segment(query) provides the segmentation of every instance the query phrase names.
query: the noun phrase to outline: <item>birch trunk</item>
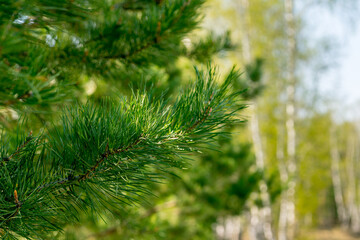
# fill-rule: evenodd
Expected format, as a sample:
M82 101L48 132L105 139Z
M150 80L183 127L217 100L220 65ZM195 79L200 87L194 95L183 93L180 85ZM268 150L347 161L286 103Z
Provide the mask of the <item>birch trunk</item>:
M261 180L259 184L260 184L260 197L264 206L260 210L259 208L259 213L261 220L258 224L262 224L261 229L266 240L272 240L274 239L272 227L272 213L270 197L266 183L264 180ZM259 128L259 124L257 116L257 106L256 101L253 105L253 113L250 124L251 128L252 138L254 146L256 161L257 168L262 171L266 170L265 169L265 165L264 154L262 146L261 137ZM258 237L254 239L259 239Z
M290 240L294 239L295 233L295 205L296 175L297 170L296 157L296 141L295 118L295 101L296 79L295 75L296 53L296 35L294 13L294 0L284 0L287 43L287 56L286 79L287 88L286 89L287 100L286 105L286 122L287 144L287 160L288 182L288 188L286 192L286 199L283 203L286 210L287 232L287 238Z
M251 53L250 40L248 28L249 30L249 23L250 21L248 12L249 6L249 1L247 0L241 0L239 5L238 3L238 11L240 16L242 31L241 30L242 35L241 39L242 47L242 53L244 60L245 64L246 64L250 63L251 59Z
M260 197L264 206L260 209L255 205L251 207L250 216L250 232L253 240L257 240L261 239L272 240L274 239L273 234L271 223L272 221L271 216L272 214L270 198L265 180L260 180ZM256 160L256 166L260 171L264 171L265 165L264 155L259 127L259 122L257 116L257 105L255 101L253 107L253 113L251 117L250 125ZM242 51L245 64L249 64L251 61L251 51L249 33L248 31L249 27L249 21L250 21L248 12L249 4L249 0L241 0L239 8L240 16L242 16L241 23L242 21Z
M286 167L284 153L284 135L282 129L283 131L283 124L279 124L278 129L277 146L276 153L276 157L277 157L280 176L281 181L282 185L283 185L287 184L288 180L288 173ZM287 228L287 208L286 210L287 203L286 194L283 193L281 196L280 205L279 221L278 226L278 239L281 240L286 240L287 238L286 230Z
M340 223L342 227L347 227L349 218L347 213L346 210L343 195L343 189L342 182L340 174L340 168L339 166L340 158L338 150L335 126L332 126L330 132L330 138L331 160L332 180L335 199L337 213Z
M355 201L356 209L356 214L357 212L356 219L358 221L355 221L353 230L358 236L360 232L360 208L359 204L360 198L360 191L359 186L360 188L359 177L359 170L358 172L359 166L359 148L355 146L359 146L359 141L358 134L356 134L355 137L356 141L354 142L354 147L355 149L353 162L354 164L354 168L353 168L355 183L355 187L356 203ZM357 128L356 131L357 133Z
M354 137L350 137L348 141L347 158L347 168L346 166L348 181L348 210L350 218L350 228L352 232L357 234L360 233L360 219L359 210L356 199L356 195L357 191L356 186L355 172L354 174L355 168L354 162L355 154L355 141Z
M241 240L242 238L241 220L240 216L229 216L227 217L219 218L215 226L216 239L220 240Z

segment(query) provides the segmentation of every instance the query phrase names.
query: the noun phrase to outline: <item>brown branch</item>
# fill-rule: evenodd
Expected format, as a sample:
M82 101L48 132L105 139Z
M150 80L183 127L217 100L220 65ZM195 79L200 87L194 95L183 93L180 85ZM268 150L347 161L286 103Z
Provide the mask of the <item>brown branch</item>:
M21 102L29 98L33 95L32 91L29 91L20 96L14 99L10 100L4 102L4 106L9 106L15 104L19 102Z
M110 55L106 56L102 56L99 58L108 59L125 59L137 54L150 47L156 43L156 40L153 40L153 42L149 42L144 45L138 49L132 52L130 52L126 54Z
M128 151L129 150L140 143L142 135L135 141L135 142L131 144L124 148L119 148L113 151L112 151L108 149L108 145L107 143L106 150L103 154L102 153L100 158L95 164L95 165L84 174L79 176L78 181L82 181L88 178L89 178L90 174L96 171L96 170L100 165L106 159L110 156L124 152Z
M164 1L162 0L155 0L156 4L159 5Z
M200 120L196 121L192 126L187 129L188 132L193 130L194 129L199 125L205 121L210 115L212 111L211 102L212 102L214 93L212 93L212 95L210 97L209 101L207 105L208 105L205 109L203 116Z
M161 42L162 37L160 33L161 33L161 20L160 19L157 23L157 26L156 33L154 38L150 38L149 42L146 43L138 49L135 50L126 54L120 54L114 55L102 56L99 58L108 59L124 59L129 58L151 47L152 46ZM179 11L179 13L172 23L173 25L177 23L182 15L182 14L186 7L190 4L191 0L187 0L182 6ZM161 0L157 2L159 2L160 5L161 1Z
M80 176L78 180L81 181L87 179L91 173L95 171L104 160L108 158L108 156L112 153L109 150L109 144L107 143L106 149L104 153L100 155L102 156L100 158L95 164L95 165L84 174Z
M98 168L109 156L113 156L113 155L122 153L134 148L137 145L142 141L143 134L141 134L139 138L136 141L125 147L120 148L113 150L109 150L108 145L109 144L107 144L105 152L101 154L99 159L96 162L93 167L92 167L83 174L75 176L71 175L63 179L62 179L42 185L36 188L36 192L37 191L44 188L49 186L66 184L67 183L77 181L83 181L92 177L94 175L90 175L95 172Z
M18 197L17 190L14 190L14 201L16 205L16 209L15 212L10 215L6 220L7 221L9 221L17 215L20 211L21 206L21 202L18 199Z
M28 136L25 140L23 144L17 147L16 151L13 153L8 157L3 158L3 161L6 162L10 161L13 157L20 153L21 150L31 141L32 137L32 132L31 130Z
M112 6L111 8L112 10L118 8L122 8L124 10L133 11L137 11L144 10L146 5L145 4L139 5L131 5L135 3L130 1L120 4L118 3ZM152 0L156 5L160 5L163 1L164 0Z
M125 59L130 57L136 55L141 52L160 42L161 22L162 21L158 21L157 24L157 28L156 33L154 38L151 38L151 40L139 48L133 51L126 54L122 54L106 56L101 57L101 58L108 59Z
M173 24L177 23L179 20L182 14L186 7L190 4L191 0L187 0L181 7L179 11L180 12L178 16L174 19Z

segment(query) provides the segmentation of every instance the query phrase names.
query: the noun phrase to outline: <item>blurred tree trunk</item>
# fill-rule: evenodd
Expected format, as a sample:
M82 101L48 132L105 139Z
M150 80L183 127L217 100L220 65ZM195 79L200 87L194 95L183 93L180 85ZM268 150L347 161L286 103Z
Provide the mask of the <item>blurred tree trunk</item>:
M350 133L348 138L347 151L347 157L346 168L348 184L347 194L348 204L348 210L350 218L350 229L352 233L356 233L356 234L360 233L360 221L359 210L356 199L357 191L356 185L355 170L356 172L355 163L355 148L356 142L355 138L352 133Z
M261 225L259 229L263 232L263 235L266 240L274 240L272 226L272 213L270 197L268 190L268 187L264 179L260 181L260 197L263 205L264 206L257 211L260 217L259 225L260 223ZM265 171L265 165L264 154L261 141L261 137L259 128L259 124L257 114L257 105L254 101L253 108L253 113L250 124L251 128L251 132L254 145L256 161L257 168L261 171ZM259 236L255 239L261 239Z
M260 239L272 240L274 239L273 235L272 226L272 212L270 198L267 185L264 179L260 181L260 197L263 205L264 206L260 208L254 204L252 204L250 212L250 236L255 240L262 240ZM242 44L242 53L245 65L251 63L252 59L249 31L250 24L249 11L249 0L241 0L240 4L238 5L241 18L242 28L242 36L241 40ZM260 171L264 172L265 166L264 153L261 140L261 136L259 128L259 123L257 113L257 104L255 99L253 105L253 113L251 117L250 127L254 148L256 160L256 166Z
M242 239L241 218L240 216L227 216L229 217L225 217L219 218L215 227L216 238L219 240L240 240Z
M281 121L279 121L278 126L277 144L276 149L276 157L278 162L278 166L280 175L280 179L282 183L282 187L286 185L288 181L288 172L286 166L284 153L285 137L285 129ZM287 199L286 194L282 193L280 201L280 205L278 225L278 239L281 240L286 240L287 238L286 232L287 224L287 208L286 210L287 203Z
M330 130L330 138L331 160L331 166L332 178L335 200L337 213L340 223L344 228L348 225L348 221L349 219L348 214L346 210L343 195L343 187L340 174L340 158L338 150L337 142L336 129L335 125L333 125Z
M295 101L296 79L295 73L296 63L296 34L294 12L294 0L284 0L286 31L287 41L286 54L287 60L286 73L286 94L287 98L286 105L286 120L287 150L287 159L286 164L288 183L288 189L283 194L280 208L281 214L280 212L279 240L294 239L295 233L295 201L296 179L297 166L296 161L296 141L295 118L296 111L295 106Z

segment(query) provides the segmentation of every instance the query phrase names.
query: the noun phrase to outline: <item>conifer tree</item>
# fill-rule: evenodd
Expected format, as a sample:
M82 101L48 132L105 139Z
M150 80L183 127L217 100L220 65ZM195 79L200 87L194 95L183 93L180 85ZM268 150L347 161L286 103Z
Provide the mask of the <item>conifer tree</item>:
M96 214L105 210L109 211L140 200L150 193L147 184L157 181L173 168L182 168L186 162L187 155L203 148L221 133L221 126L235 123L234 113L244 107L239 102L239 92L231 92L231 83L240 76L234 69L226 77L222 84L216 83L217 75L215 69L210 66L207 71L196 70L196 80L182 91L176 99L168 99L147 88L136 90L126 96L116 92L110 98L87 100L82 90L81 79L94 78L105 83L108 90L121 82L135 82L149 75L157 78L160 67L168 70L180 55L198 59L231 46L227 40L210 38L195 44L195 48L189 50L181 42L184 36L198 26L200 8L204 0L182 0L146 1L142 0L90 1L67 0L51 1L44 0L16 1L0 1L0 106L1 110L0 179L0 235L2 239L15 239L22 237L29 239L52 239L57 238L66 224L76 222L80 213Z

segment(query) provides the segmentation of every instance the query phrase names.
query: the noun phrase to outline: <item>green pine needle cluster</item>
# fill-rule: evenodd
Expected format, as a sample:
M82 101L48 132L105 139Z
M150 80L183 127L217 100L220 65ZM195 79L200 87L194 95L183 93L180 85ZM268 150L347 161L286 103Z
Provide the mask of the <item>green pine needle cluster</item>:
M196 27L200 19L198 11L204 1L200 0L142 1L147 3L139 10L135 11L131 6L139 5L141 1L111 1L107 2L99 1L70 1L66 0L58 1L33 0L29 1L20 0L16 1L7 0L0 2L1 9L0 14L0 72L0 106L10 106L15 109L28 105L40 105L44 106L58 102L68 93L69 85L76 85L81 74L94 75L98 77L116 77L124 72L113 69L120 69L125 65L144 67L150 65L163 65L170 61L174 61L179 55L183 54L183 46L180 41L184 36Z
M168 81L169 95L180 81L181 71L175 64L180 55L204 63L214 54L232 47L228 36L220 37L211 36L187 49L182 41L187 34L196 29L201 18L199 11L205 0L123 0L99 1L61 0L57 1L41 0L0 0L0 121L0 235L2 239L56 239L67 225L78 221L81 214L96 216L105 210L111 212L128 205L145 201L151 192L148 184L160 181L175 168L185 168L189 156L208 147L218 135L223 134L222 127L240 121L234 117L237 111L244 107L239 101L240 92L232 91L232 84L239 80L239 73L234 69L221 81L217 81L216 69L209 66L207 71L195 70L196 80L182 91L176 99L148 89L152 82L146 82L144 90L137 90L140 81L162 77ZM103 98L101 92L90 101L84 91L84 86L91 81L113 91L111 97ZM121 81L133 84L135 88L130 96L118 91ZM167 86L160 86L161 92Z
M99 107L91 103L74 106L66 111L59 124L50 125L45 133L36 137L32 134L17 137L16 141L9 141L6 135L2 136L1 142L17 142L12 147L5 144L1 146L0 179L0 226L3 236L43 237L49 231L59 230L67 223L75 221L79 212L97 213L99 209L119 207L123 204L135 202L141 199L149 193L146 187L147 183L160 180L164 172L171 171L172 167L182 168L186 162L186 155L197 152L221 132L217 131L224 125L238 121L233 117L235 112L244 107L238 101L239 93L231 93L230 83L238 78L239 74L233 70L221 85L215 84L216 72L211 67L208 72L197 71L197 78L194 84L185 90L173 104L169 104L163 99L155 99L148 94L139 91L129 98L107 99Z

